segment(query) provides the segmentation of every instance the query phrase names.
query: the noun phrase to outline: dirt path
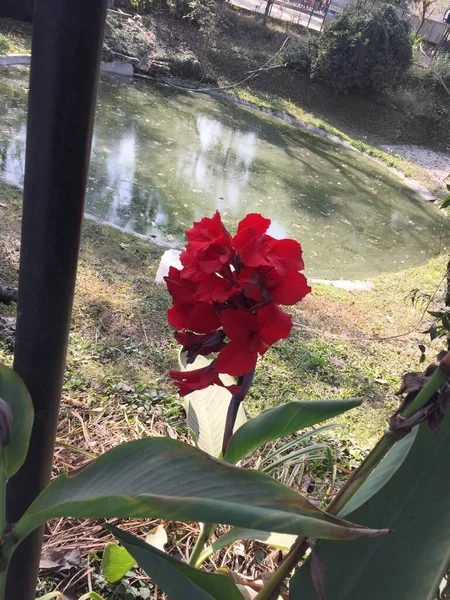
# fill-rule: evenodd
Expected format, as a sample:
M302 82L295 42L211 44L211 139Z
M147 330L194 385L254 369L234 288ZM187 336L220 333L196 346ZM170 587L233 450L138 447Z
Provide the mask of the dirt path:
M450 148L448 153L434 151L428 148L414 145L382 145L381 148L386 151L391 151L403 157L407 160L423 168L428 174L430 179L441 185L445 183L450 183Z

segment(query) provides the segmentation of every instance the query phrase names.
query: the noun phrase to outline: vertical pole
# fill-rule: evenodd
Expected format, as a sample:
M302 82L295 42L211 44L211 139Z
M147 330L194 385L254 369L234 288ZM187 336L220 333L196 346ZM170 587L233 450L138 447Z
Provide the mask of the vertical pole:
M7 485L7 522L16 522L49 481L51 471L74 290L88 169L107 0L35 0L29 99L20 268L14 367L28 387L35 407L35 420L28 457L24 465ZM20 545L12 560L7 580L7 600L34 600L43 530L38 530Z

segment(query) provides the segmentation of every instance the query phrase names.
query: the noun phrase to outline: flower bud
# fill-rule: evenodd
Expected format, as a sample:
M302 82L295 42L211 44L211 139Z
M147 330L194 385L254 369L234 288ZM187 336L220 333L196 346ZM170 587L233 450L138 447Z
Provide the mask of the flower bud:
M12 426L13 416L11 409L7 402L0 398L0 442L3 448L8 445Z

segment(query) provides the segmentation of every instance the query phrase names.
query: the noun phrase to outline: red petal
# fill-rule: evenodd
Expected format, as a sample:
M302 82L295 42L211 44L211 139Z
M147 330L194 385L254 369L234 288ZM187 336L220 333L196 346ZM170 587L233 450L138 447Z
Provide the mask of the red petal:
M258 330L258 321L257 317L248 311L239 309L226 309L221 312L221 319L223 328L227 336L234 341L239 341L242 345L249 341L250 334Z
M190 230L186 230L186 236L189 242L196 241L206 242L214 240L214 239L223 235L225 230L226 231L221 219L220 213L216 211L212 218L204 217L198 222L194 222L193 226Z
M169 325L179 330L186 328L189 320L189 316L193 306L191 303L187 305L176 305L171 308L167 310L168 321Z
M170 375L174 381L175 385L178 387L180 396L184 396L194 391L203 389L215 383L219 379L216 371L210 366L202 368L188 371L170 371Z
M197 282L204 277L204 273L201 269L198 262L197 258L187 251L183 251L180 256L180 260L183 266L181 273L181 278L189 280L193 282Z
M174 302L178 304L189 304L193 302L193 296L195 289L195 285L186 279L182 279L182 272L174 267L170 267L168 276L164 277L169 292Z
M278 270L280 274L284 275L289 271L299 271L304 269L304 264L302 258L302 251L301 246L297 241L290 239L277 240L273 239L265 242L263 245L267 262L265 263L272 265Z
M208 275L200 283L197 291L195 294L195 300L207 302L226 302L236 290L232 282L222 277L215 275Z
M285 305L293 305L303 299L307 294L311 292L311 287L308 285L306 277L301 273L295 272L289 272L284 277L273 271L266 283L267 286L271 293L272 298L275 303Z
M215 308L210 304L201 302L194 305L190 314L187 326L186 328L194 332L202 334L203 333L209 333L216 330L221 326L221 322Z
M286 313L273 303L272 303L258 310L257 317L260 324L259 332L259 336L262 343L259 349L260 354L264 354L270 346L281 339L289 337L292 326L292 318L290 314Z
M230 260L231 253L231 249L224 245L213 243L215 244L209 244L207 248L204 249L197 254L197 258L199 266L204 273L211 274L220 271L224 264Z
M220 373L226 373L233 376L240 376L245 374L252 370L255 366L257 361L257 353L249 351L239 342L235 342L231 341L220 352L214 363L215 369Z
M188 371L170 371L170 376L174 379L174 383L178 388L180 396L184 396L195 391L203 389L212 385L218 385L222 387L225 387L233 394L238 392L240 388L236 385L225 386L221 380L217 372L214 367L214 362L210 365L204 368Z
M271 220L263 217L260 213L249 213L244 219L239 222L237 231L240 232L246 228L250 227L254 229L254 236L261 237L265 233L271 224Z
M263 285L258 269L249 266L241 271L238 277L238 284L240 289L245 297L259 302L263 300Z

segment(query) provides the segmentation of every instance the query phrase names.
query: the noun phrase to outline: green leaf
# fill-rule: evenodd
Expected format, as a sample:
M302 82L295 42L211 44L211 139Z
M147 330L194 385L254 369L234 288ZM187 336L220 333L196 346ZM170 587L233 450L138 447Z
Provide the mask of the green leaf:
M242 600L242 596L233 581L225 575L207 573L194 568L164 553L133 536L114 527L108 525L106 526L134 558L140 566L162 589L171 600Z
M187 423L194 436L198 447L213 456L218 457L221 453L226 419L228 408L232 395L227 389L215 385L187 395L184 400L184 404L187 416ZM190 370L207 366L211 361L200 355L191 365L187 364L184 356L181 352L179 360L181 370ZM234 432L247 421L242 403L238 411ZM237 383L230 375L220 375L224 385L231 385Z
M106 579L111 583L118 581L123 578L130 569L133 568L136 562L126 549L113 543L108 543L105 548L102 559L102 571ZM146 543L162 551L168 540L166 532L163 526L159 525L151 531L146 537Z
M90 592L89 592L80 597L79 600L105 600L100 595L93 591L92 591Z
M388 482L401 466L408 455L418 432L417 426L407 435L393 446L381 463L377 466L339 513L339 517L345 517L354 511L366 502L380 490Z
M119 546L113 543L108 543L104 549L101 566L103 574L107 580L111 583L118 581L123 578L130 569L134 567L136 561L125 548Z
M434 600L437 588L445 573L450 559L450 480L448 466L448 457L450 450L450 414L448 411L436 434L430 433L427 422L421 425L408 456L395 474L379 492L351 514L351 518L372 527L389 526L393 532L388 536L367 542L363 540L338 545L332 542L318 542L317 554L323 565L327 600ZM309 567L298 569L291 583L291 597L306 600L316 600Z
M294 534L317 538L348 539L382 534L354 526L336 517L328 515L312 504L305 498L266 475L253 470L242 469L216 459L190 445L168 438L149 438L125 443L109 451L77 472L57 477L35 501L13 529L14 536L20 540L41 524L54 517L95 518L160 518L170 520L195 521L226 524L255 529Z
M34 412L32 402L27 389L21 378L12 369L0 364L0 397L11 407L13 418L9 444L6 446L4 454L7 474L10 479L21 467L27 455L31 433L34 417Z
M221 536L202 551L198 560L198 564L202 564L208 557L239 540L253 540L288 551L296 539L296 535L283 534L236 527L233 527L231 530Z
M361 404L361 400L351 399L347 400L334 400L290 402L264 412L250 420L236 431L231 439L224 457L225 460L231 463L236 463L257 448L266 443L291 434L297 431L336 416Z
M440 208L446 208L450 207L450 196L449 196L441 203ZM448 189L450 189L448 186L447 185Z

